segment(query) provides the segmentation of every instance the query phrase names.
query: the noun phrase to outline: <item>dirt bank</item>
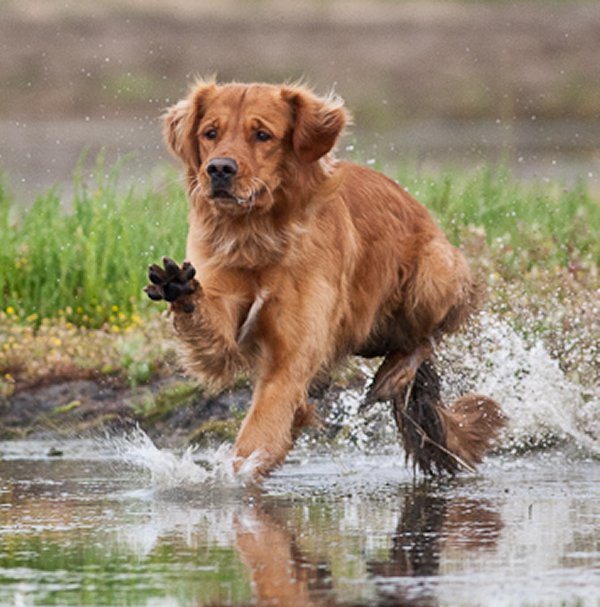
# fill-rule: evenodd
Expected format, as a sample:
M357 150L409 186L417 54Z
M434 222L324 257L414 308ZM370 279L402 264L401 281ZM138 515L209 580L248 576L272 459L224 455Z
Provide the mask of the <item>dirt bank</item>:
M233 440L251 401L251 387L244 382L217 394L209 394L189 378L176 374L169 377L155 379L143 386L131 387L111 377L65 378L56 377L21 390L9 397L0 397L0 440L21 439L49 439L96 437L109 433L121 433L139 425L159 446L182 447L192 444L219 444L224 441ZM322 417L326 418L343 391L349 384L334 386L313 398ZM342 429L334 422L327 425L326 435L331 438ZM351 380L351 386L364 385L365 376L357 374Z
M0 437L5 439L18 438L72 437L93 436L108 431L122 431L138 424L161 443L172 445L184 445L194 440L231 438L237 428L236 421L248 407L250 399L249 388L242 387L214 396L207 396L191 382L180 376L175 376L168 379L162 379L140 387L131 388L109 378L59 379L48 384L30 387L0 401L1 418Z

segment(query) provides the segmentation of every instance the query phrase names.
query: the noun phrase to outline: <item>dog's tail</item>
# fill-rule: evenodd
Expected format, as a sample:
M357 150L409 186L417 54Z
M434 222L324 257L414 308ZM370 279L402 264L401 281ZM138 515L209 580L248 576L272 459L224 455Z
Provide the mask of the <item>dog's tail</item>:
M447 472L453 474L461 468L473 470L475 464L480 463L484 455L489 449L507 420L500 407L494 400L477 394L469 394L462 397L447 407L442 403L440 392L440 380L432 362L428 360L423 362L417 371L414 381L393 399L394 415L408 459L412 459L414 466L428 474Z

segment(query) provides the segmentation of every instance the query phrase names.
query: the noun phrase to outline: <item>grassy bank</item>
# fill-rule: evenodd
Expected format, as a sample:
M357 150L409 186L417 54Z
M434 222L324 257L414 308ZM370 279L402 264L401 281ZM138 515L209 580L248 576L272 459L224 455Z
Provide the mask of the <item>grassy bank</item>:
M76 171L74 195L69 212L65 210L59 190L51 190L38 196L32 206L22 212L5 187L0 186L0 291L5 309L20 318L39 324L43 318L62 318L79 326L98 327L106 325L122 329L146 309L140 292L146 283L146 267L166 253L178 258L183 256L186 231L186 200L176 175L167 174L159 190L124 190L118 186L119 167L106 168L100 157L95 172L95 179L85 182Z
M95 179L86 182L76 175L74 200L65 206L57 189L41 194L30 208L24 210L5 187L0 187L0 359L1 393L7 395L22 385L48 380L53 375L110 374L138 384L161 372L172 360L168 324L159 314L160 306L150 306L143 295L147 265L165 254L182 260L186 230L187 202L178 176L166 174L162 185L154 190L118 187L119 167L108 169L99 161ZM489 286L487 307L508 317L522 332L535 332L548 342L566 370L582 369L580 352L585 351L587 375L598 376L598 365L590 350L598 340L598 315L593 303L600 285L600 206L581 185L567 190L553 184L524 184L514 181L506 171L490 169L470 173L418 177L399 174L398 179L431 210L454 242L461 245ZM573 339L586 347L573 348Z

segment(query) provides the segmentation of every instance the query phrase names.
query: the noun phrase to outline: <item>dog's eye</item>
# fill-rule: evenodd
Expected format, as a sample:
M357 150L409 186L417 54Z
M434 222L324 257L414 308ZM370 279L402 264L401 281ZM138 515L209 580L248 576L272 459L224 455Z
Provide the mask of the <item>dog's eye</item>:
M216 129L212 128L204 132L204 137L207 139L211 140L215 140L216 139L218 134Z
M266 131L262 130L258 130L256 133L256 137L258 141L264 142L269 140L272 139L272 135Z

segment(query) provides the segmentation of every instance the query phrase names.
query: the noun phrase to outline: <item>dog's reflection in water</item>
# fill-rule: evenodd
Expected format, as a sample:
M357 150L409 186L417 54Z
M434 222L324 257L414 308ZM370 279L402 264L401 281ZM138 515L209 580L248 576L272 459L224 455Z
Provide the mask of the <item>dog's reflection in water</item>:
M236 519L237 548L243 561L250 570L254 591L259 605L296 606L330 604L332 599L332 580L328 563L303 552L297 543L295 533L279 522L259 505L248 519Z
M425 483L416 486L405 495L401 512L388 554L384 559L368 561L366 577L374 586L377 598L369 600L368 604L381 606L402 605L424 606L438 605L434 584L425 584L418 588L406 578L437 576L439 571L441 554L445 550L461 550L474 551L495 549L503 524L499 514L487 501L470 499L450 499L432 491ZM316 549L307 546L302 536L312 536L315 531L302 529L302 523L290 525L290 517L283 517L284 512L258 500L256 506L248 509L236 519L236 544L241 558L250 572L257 605L281 606L360 605L364 603L342 602L336 599L330 561Z

